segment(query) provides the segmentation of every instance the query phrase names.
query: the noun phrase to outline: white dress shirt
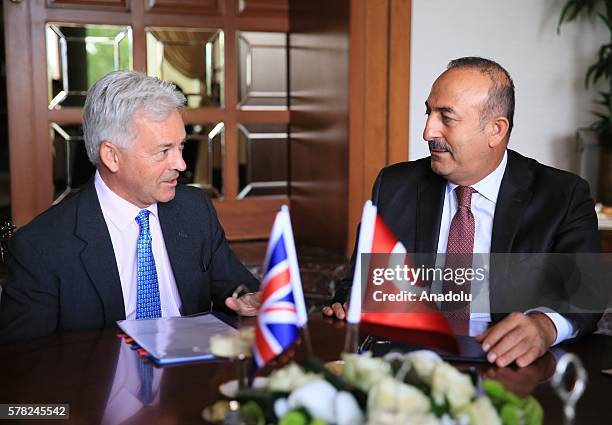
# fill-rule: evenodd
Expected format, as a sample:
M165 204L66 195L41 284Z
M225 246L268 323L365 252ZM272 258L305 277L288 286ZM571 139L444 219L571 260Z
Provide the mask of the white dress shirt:
M115 194L105 183L96 170L94 183L105 221L110 234L122 288L126 319L131 320L136 318L137 294L137 242L140 230L135 218L141 209ZM152 239L152 249L155 262L159 285L162 317L180 316L181 302L165 244L158 216L157 203L145 208L150 211L149 218L150 231Z
M490 254L494 214L498 195L507 163L507 151L497 168L483 179L470 186L476 190L471 199L471 210L474 216L475 224L474 254ZM479 284L477 291L472 285L472 308L474 312L470 312L470 335L477 335L483 332L491 321L489 295L490 291L488 275L484 282ZM453 191L458 185L447 181L437 249L438 254L446 254L451 221L457 211L457 198ZM557 337L553 344L554 345L576 335L572 324L566 318L550 309L542 307L527 311L542 311L551 319L557 329ZM434 282L432 286L432 292L441 292L442 282Z

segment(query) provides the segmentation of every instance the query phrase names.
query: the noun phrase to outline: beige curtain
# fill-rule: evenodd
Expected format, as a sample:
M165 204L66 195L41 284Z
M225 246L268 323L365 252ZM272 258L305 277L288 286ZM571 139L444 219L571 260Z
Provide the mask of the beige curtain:
M172 66L187 77L197 79L204 82L206 78L205 49L206 42L212 38L216 33L216 31L184 31L162 30L156 30L151 32L156 38L164 43L164 59L168 61Z

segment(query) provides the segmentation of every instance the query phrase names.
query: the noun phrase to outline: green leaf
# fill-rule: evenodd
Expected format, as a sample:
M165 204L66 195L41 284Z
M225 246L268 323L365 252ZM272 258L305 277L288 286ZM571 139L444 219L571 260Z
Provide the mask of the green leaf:
M505 390L504 385L499 382L491 379L487 379L483 381L482 386L486 394L493 399L497 399L502 398L503 394Z
M606 16L601 13L598 12L597 14L600 19L604 22L610 32L612 33L612 24L608 19Z
M593 64L588 68L586 73L585 76L584 84L586 89L588 89L590 85L590 81L592 77L592 74L595 72L597 64Z
M595 84L596 84L599 79L606 74L607 68L608 67L604 66L600 65L601 66L598 66L595 72L592 77L592 83Z
M529 396L524 399L523 409L524 419L526 425L541 425L543 421L544 412L542 407L538 401L532 396Z
M584 83L586 88L588 89L590 85L590 82L594 73L599 65L599 63L595 63L588 68L585 77L585 81Z
M264 389L243 388L239 390L235 399L241 403L241 411L243 404L247 404L252 402L257 404L262 411L267 422L272 422L276 420L276 417L274 411L274 404L277 398L282 396L286 397L286 394L273 393Z
M557 33L560 33L560 28L563 23L569 22L575 18L577 11L576 12L578 2L575 0L569 0L564 6L560 15L557 27Z
M243 414L248 424L249 423L260 425L266 425L266 419L264 413L262 409L255 401L249 401L241 406L239 411Z
M612 128L611 123L610 125L610 121L607 116L605 119L600 119L594 122L591 126L596 132L596 133L601 135L604 134L609 134Z
M512 405L521 406L521 400L513 393L507 390L500 382L491 379L487 379L483 381L482 386L486 394L490 397L492 401L496 406L500 406L507 403Z
M585 87L589 87L591 83L594 84L604 75L609 77L610 67L612 59L611 50L612 52L612 45L607 44L600 47L597 54L597 58L596 62L589 66L585 78Z
M579 14L583 13L589 16L592 15L596 4L602 0L569 0L564 5L560 15L558 24L557 28L557 32L559 33L560 27L563 23L572 21L576 19Z
M306 412L301 409L297 410L293 410L284 415L279 421L279 425L309 425L310 419L306 413Z
M601 120L608 120L609 118L609 116L603 113L596 111L591 111L591 113Z
M600 104L606 106L608 106L610 102L610 94L607 92L600 91L599 94L600 99L595 101L595 103Z
M521 425L523 416L523 410L519 407L515 405L509 404L504 404L500 411L500 415L503 425Z

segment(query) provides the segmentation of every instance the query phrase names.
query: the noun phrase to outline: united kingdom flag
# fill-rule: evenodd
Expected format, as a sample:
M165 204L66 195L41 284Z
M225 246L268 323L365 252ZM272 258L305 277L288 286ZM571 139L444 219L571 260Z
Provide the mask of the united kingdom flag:
M287 207L283 207L276 217L272 230L264 264L265 273L262 281L261 294L261 303L258 314L254 352L254 357L258 367L262 367L269 361L280 354L297 340L299 336L299 329L306 324L307 318L295 248L289 215Z

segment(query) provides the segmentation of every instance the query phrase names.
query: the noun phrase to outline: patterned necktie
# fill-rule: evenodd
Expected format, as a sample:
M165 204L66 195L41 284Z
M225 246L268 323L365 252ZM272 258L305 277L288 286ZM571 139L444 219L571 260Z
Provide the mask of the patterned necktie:
M458 203L458 208L451 222L446 253L446 269L467 269L472 267L475 227L475 221L471 209L471 195L476 192L472 187L460 186L455 189ZM467 334L469 330L470 302L451 301L442 303L442 307L448 320L458 334ZM451 292L457 295L463 294L468 296L471 292L471 283L468 279L461 285L451 280L444 280L443 289L444 294Z
M154 371L152 365L141 358L137 358L138 363L140 382L140 386L137 395L138 398L145 406L150 404L153 400L155 395L153 391L153 377Z
M152 252L151 237L149 225L149 210L143 209L135 219L138 223L140 228L140 232L137 244L137 264L138 268L137 281L137 298L136 319L156 318L161 317L161 306L159 288L154 258Z

